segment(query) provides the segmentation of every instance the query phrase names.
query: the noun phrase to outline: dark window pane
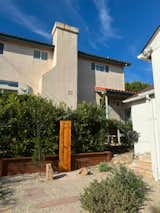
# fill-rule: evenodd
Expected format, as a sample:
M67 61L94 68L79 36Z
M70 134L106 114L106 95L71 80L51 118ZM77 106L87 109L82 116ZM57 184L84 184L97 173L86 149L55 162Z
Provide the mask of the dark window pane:
M100 64L96 64L96 71L102 71L103 73L104 69L104 65Z
M14 87L18 87L18 82L11 81L1 80L0 81L0 85L4 85Z
M41 52L41 59L43 60L47 60L48 58L48 53L46 52Z
M91 69L94 70L95 70L95 63L91 63Z
M34 50L34 58L40 59L40 51L38 50Z
M109 66L106 65L105 67L105 71L108 72L109 70Z
M0 54L3 54L4 46L4 44L2 43L0 43Z

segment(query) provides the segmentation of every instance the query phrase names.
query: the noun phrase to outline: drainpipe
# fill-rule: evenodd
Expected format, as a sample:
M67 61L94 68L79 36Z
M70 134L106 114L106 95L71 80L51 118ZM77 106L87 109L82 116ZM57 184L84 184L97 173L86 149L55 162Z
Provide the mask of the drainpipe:
M157 140L158 142L157 133L156 123L157 121L155 115L155 111L153 103L153 99L150 98L149 95L146 95L146 98L147 102L151 102L152 112L153 122L152 120L153 129L153 133L154 143L152 142L151 154L152 164L152 169L153 175L156 181L158 181L160 177L159 176L158 160L157 152L158 148Z
M156 180L160 180L160 107L159 109L160 103L160 67L160 63L159 58L160 52L160 48L159 46L152 49L151 55L153 71L154 86L155 96L155 106L153 109L155 120L154 119L155 131L154 129L155 133L154 153L155 155L155 165L154 169L155 177Z

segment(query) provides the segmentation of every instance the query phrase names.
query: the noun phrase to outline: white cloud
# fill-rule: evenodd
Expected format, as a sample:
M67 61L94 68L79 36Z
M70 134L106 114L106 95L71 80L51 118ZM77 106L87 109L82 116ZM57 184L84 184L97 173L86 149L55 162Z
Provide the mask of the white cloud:
M75 18L78 19L85 29L87 33L88 31L89 33L89 28L86 22L81 15L79 11L78 12L79 6L78 1L74 0L75 1L71 0L65 0L66 5L67 5L71 15L72 15L72 19L73 17L77 17Z
M4 13L5 14L7 18L16 23L23 26L33 32L40 35L45 38L48 39L50 38L50 34L45 30L43 25L42 24L36 17L28 15L19 8L18 5L15 4L15 0L14 2L14 4L12 0L5 0L5 3L1 1L0 4L0 12Z
M86 33L86 35L88 42L93 49L97 49L98 46L101 45L108 47L108 40L112 38L119 39L123 37L117 33L117 28L116 30L113 26L114 21L112 16L110 14L110 9L107 3L108 3L108 0L93 0L93 4L94 4L97 10L97 12L100 24L99 25L94 27L94 28L88 23L87 23L80 12L79 1L77 0L64 0L68 9L72 15L72 19L74 16L77 21L78 19L80 24L81 23Z
M86 36L88 41L90 45L93 49L96 49L97 46L96 45L95 38L93 43L92 38L93 40L92 36L93 36L91 33L89 26L82 16L78 10L79 10L79 4L78 0L64 0L64 1L66 4L70 12L71 15L72 13L72 18L75 17L82 25L86 33Z
M98 12L99 22L100 20L100 26L101 34L103 35L103 39L106 40L108 40L110 38L121 38L121 37L118 33L117 35L116 29L113 28L113 23L114 21L111 15L110 14L110 9L107 3L108 3L108 1L102 0L94 0L95 5Z

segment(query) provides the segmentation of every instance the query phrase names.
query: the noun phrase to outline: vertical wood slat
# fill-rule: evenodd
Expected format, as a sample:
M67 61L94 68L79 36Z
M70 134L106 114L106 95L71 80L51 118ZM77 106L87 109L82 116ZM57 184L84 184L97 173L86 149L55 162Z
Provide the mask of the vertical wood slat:
M71 121L60 121L60 132L59 149L59 170L62 171L71 171Z

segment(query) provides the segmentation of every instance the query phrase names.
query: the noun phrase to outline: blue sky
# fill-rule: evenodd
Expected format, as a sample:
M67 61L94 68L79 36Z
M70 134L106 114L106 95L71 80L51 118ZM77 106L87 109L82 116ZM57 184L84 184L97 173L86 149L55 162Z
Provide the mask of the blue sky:
M0 32L4 32L15 35L37 40L44 42L51 42L50 32L55 21L60 21L77 27L80 29L79 40L79 50L94 54L111 57L131 62L132 64L130 67L125 69L125 80L130 81L139 80L145 82L152 83L152 72L151 64L137 59L137 56L155 29L160 23L160 0L88 0L0 0Z

